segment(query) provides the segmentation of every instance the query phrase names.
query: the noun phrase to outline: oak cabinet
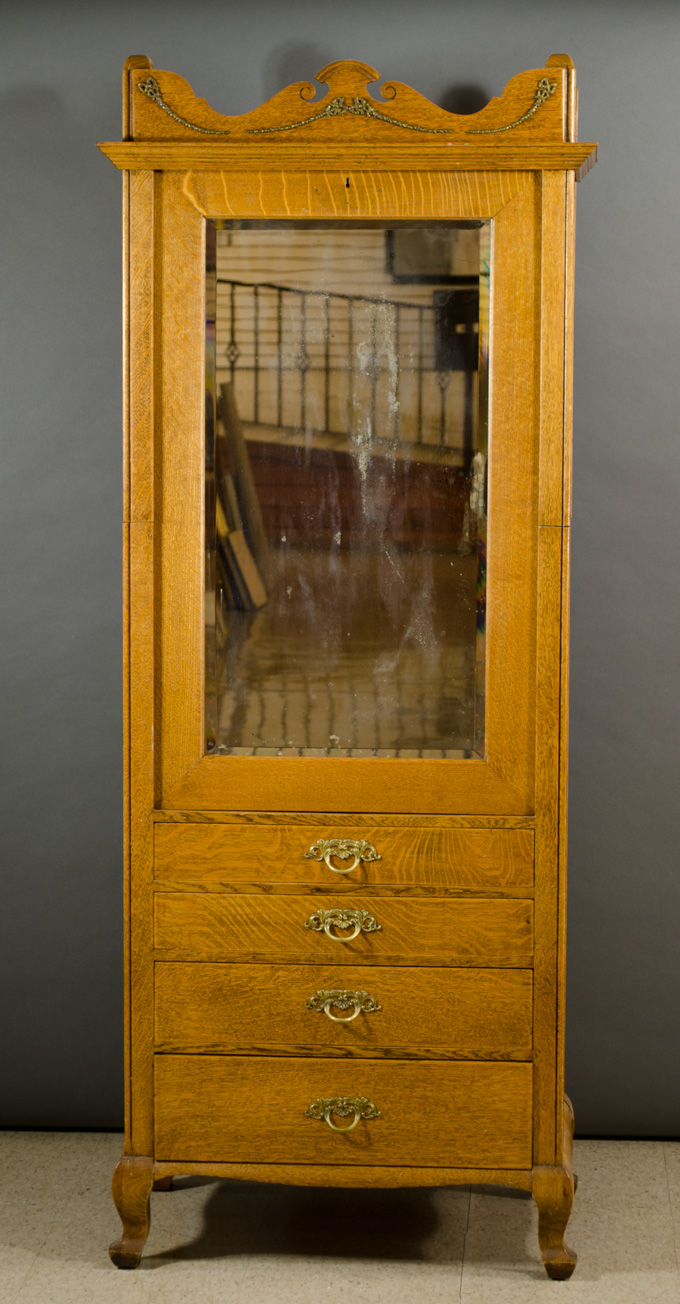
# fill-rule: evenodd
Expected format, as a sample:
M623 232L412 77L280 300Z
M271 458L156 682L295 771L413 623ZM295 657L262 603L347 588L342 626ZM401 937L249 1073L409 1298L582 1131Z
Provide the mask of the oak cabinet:
M570 57L556 54L471 117L446 113L400 82L367 91L379 74L363 63L336 62L240 118L217 114L179 77L135 56L124 67L123 141L100 146L123 174L125 202L126 1135L113 1189L124 1232L110 1253L118 1267L136 1267L147 1235L151 1189L187 1172L313 1185L381 1186L489 1183L531 1190L539 1208L539 1245L549 1277L569 1277L577 1260L562 1240L573 1198L571 1109L563 1090L566 845L566 756L574 185L596 160L596 146L576 142L576 79Z

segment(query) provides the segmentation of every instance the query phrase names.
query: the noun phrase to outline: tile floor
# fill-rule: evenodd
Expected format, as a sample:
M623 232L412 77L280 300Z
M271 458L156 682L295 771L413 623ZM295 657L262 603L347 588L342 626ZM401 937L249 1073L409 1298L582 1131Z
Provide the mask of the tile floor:
M183 1178L173 1192L152 1194L152 1228L140 1269L119 1272L110 1263L105 1249L120 1227L109 1194L110 1175L122 1149L120 1134L0 1133L1 1204L0 1299L5 1304L109 1304L120 1300L190 1304L397 1304L426 1299L428 1304L525 1304L558 1296L587 1304L680 1304L680 1143L581 1141L575 1145L575 1168L581 1178L567 1238L580 1255L577 1270L569 1283L549 1283L538 1259L534 1202L522 1193L496 1193L466 1188L362 1192L262 1186Z

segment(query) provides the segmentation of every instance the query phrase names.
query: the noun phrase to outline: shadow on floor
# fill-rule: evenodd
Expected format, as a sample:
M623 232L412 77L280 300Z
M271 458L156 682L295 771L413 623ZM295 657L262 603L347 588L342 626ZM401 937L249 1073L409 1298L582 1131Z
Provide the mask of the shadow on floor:
M203 1225L197 1238L157 1255L145 1255L143 1263L148 1269L179 1261L229 1257L233 1255L282 1255L421 1262L460 1263L468 1221L471 1188L410 1188L365 1190L264 1185L197 1178L177 1179L172 1193L158 1193L154 1199L182 1199L182 1191L200 1185L213 1186L203 1208ZM531 1201L525 1192L475 1187L474 1192L495 1194L498 1199Z

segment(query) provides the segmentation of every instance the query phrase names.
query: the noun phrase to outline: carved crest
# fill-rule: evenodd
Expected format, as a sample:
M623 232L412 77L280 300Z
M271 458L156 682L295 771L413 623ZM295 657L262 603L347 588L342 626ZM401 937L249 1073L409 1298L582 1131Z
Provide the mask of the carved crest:
M173 72L153 71L149 61L138 59L129 63L131 137L136 140L210 138L226 142L253 142L259 138L339 141L348 138L386 143L426 137L447 137L453 141L517 131L537 140L564 140L570 59L560 55L551 57L546 68L524 72L513 78L500 98L493 99L475 115L459 115L445 111L402 82L384 82L375 96L368 88L379 80L379 73L369 65L350 60L331 63L316 73L316 82L328 87L326 95L315 82L296 82L250 113L234 117L217 114L204 100L196 97L186 81Z

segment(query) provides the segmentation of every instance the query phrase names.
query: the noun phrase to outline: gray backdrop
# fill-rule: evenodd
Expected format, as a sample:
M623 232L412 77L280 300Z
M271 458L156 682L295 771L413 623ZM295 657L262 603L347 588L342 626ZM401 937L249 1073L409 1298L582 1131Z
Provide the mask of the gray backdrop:
M581 91L580 138L600 141L600 163L578 189L576 316L568 1054L567 1079L582 1135L678 1135L680 1119L678 789L678 477L678 280L678 10L672 3L583 0L249 0L117 0L117 4L4 0L4 67L1 111L4 296L0 364L3 374L3 578L2 881L5 892L0 987L5 1019L2 1123L12 1126L117 1127L122 1119L120 456L120 177L93 142L120 136L120 71L126 55L146 52L158 67L179 71L215 109L238 114L341 56L362 59L449 108L476 109L516 74L563 50L573 55Z

